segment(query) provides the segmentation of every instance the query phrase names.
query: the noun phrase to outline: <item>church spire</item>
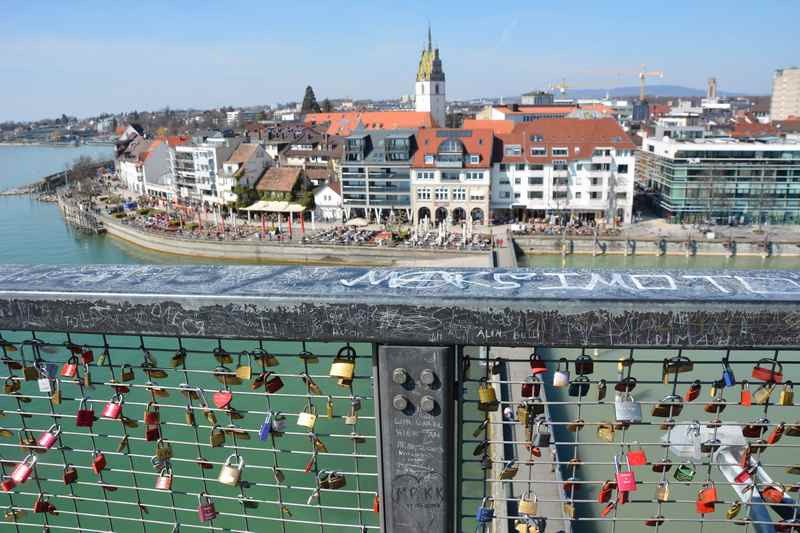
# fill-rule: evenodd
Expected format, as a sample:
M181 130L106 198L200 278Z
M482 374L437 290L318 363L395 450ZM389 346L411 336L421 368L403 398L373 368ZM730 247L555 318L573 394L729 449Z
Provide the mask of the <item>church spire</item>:
M432 51L432 44L431 25L429 21L428 30L428 51Z

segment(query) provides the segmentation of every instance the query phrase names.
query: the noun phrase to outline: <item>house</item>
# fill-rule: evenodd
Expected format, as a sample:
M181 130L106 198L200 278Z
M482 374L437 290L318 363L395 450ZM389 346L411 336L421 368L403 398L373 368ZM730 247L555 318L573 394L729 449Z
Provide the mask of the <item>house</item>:
M189 138L178 137L150 140L144 138L141 131L130 125L123 133L118 142L115 158L115 164L117 175L126 189L136 194L150 194L166 198L171 198L174 188L170 147L185 143Z
M528 106L516 104L509 105L492 105L488 106L478 113L475 118L478 120L509 120L515 122L529 122L542 119L551 118L563 118L580 108L575 104L561 104Z
M305 177L303 168L291 167L270 167L264 173L256 184L256 191L260 193L262 197L266 197L272 200L284 200L289 201L296 198L309 190L311 186L310 181Z
M305 121L308 125L325 127L325 132L329 135L347 136L357 129L367 130L378 129L405 129L428 128L435 126L430 112L406 111L376 111L374 112L344 112L322 113L310 113L305 116Z
M237 185L250 188L254 186L270 162L264 149L259 144L241 143L223 164L222 171L217 180L217 192L225 204L237 201L238 197L234 190Z
M330 181L314 189L315 211L315 217L324 222L342 222L344 214L340 182L336 181Z
M175 181L172 166L172 162L175 147L188 143L191 139L186 136L170 136L157 139L151 142L142 156L146 162L153 160L158 162L158 170L148 172L146 167L143 175L144 179L145 193L150 196L157 197L171 201L176 193Z

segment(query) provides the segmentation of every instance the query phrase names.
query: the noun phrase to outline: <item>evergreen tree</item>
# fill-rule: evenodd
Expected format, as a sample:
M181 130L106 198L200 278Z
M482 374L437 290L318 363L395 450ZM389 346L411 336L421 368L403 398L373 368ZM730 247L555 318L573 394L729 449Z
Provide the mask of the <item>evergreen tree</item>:
M312 86L307 86L303 100L301 108L301 113L313 113L320 112L320 107L317 102Z

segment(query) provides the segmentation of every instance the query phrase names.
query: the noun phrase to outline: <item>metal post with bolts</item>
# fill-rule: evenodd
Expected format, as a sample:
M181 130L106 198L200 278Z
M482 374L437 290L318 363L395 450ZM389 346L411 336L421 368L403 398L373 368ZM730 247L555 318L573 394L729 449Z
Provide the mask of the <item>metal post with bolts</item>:
M377 423L382 531L389 533L447 533L453 531L455 522L453 490L455 465L454 410L454 351L453 347L379 346L375 364L376 374Z

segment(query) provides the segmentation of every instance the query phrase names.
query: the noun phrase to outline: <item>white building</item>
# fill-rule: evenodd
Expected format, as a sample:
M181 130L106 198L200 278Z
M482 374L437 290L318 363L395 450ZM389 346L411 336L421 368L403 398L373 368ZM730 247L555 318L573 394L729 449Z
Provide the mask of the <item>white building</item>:
M446 126L446 108L445 75L442 69L442 65L439 55L439 49L432 46L430 26L428 32L428 48L422 51L418 69L415 90L415 109L419 112L430 112L437 126L442 127Z
M772 121L781 120L785 120L791 116L800 117L800 68L796 67L777 69L773 81L773 86L770 116Z
M229 138L217 136L195 139L192 143L175 147L173 166L176 186L178 197L185 202L195 203L218 204L227 203L223 194L227 189L223 184L221 177L224 162L229 159L241 142L241 138Z
M315 217L319 220L325 222L342 222L344 213L343 206L343 202L340 183L336 181L331 181L320 186L314 190L315 206Z
M521 220L535 218L561 222L572 219L611 223L615 222L627 223L631 221L634 189L635 146L616 121L611 118L585 120L579 119L544 119L517 125L512 132L498 134L500 158L492 164L491 209L494 218L512 217Z
M151 141L146 139L130 126L119 140L115 162L117 176L127 190L135 194L149 194L148 188L159 193L164 192L172 187L172 171L169 144L166 140L159 139Z

